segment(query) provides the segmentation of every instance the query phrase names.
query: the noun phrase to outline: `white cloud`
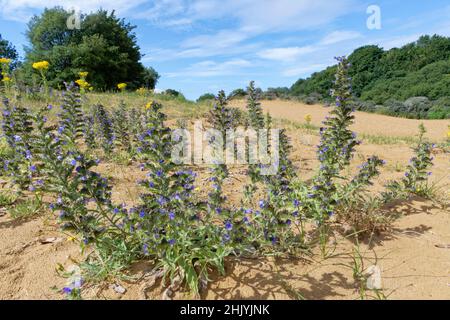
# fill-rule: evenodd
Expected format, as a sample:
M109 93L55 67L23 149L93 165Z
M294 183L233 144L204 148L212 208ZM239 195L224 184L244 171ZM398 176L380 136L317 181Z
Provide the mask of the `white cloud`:
M327 67L327 65L325 64L310 64L312 65L302 66L298 66L287 69L282 72L282 75L288 77L298 77L308 75L314 72L320 71Z
M165 20L175 20L188 18L191 22L214 19L225 18L237 20L239 28L248 32L255 32L293 30L300 30L318 26L325 24L346 13L353 9L354 0L342 0L338 1L320 0L311 1L307 0L229 0L225 1L215 0L155 0L150 7L143 10L139 10L138 16L156 22L164 23Z
M123 14L129 12L133 9L133 10L140 5L144 4L147 0L116 0L112 1L108 0L45 0L47 1L39 0L0 0L0 14L4 19L12 20L25 21L31 17L36 10L42 10L45 8L50 8L56 6L60 6L69 9L81 10L83 12L91 12L101 8L109 10L116 10L116 12Z
M337 43L349 40L352 40L357 39L362 37L362 34L358 32L354 31L334 31L325 36L321 41L321 44L326 45L334 44Z
M271 60L282 61L293 61L302 55L308 54L317 50L317 48L312 46L306 46L304 47L293 47L277 48L267 49L260 52L257 54L262 58Z
M209 60L203 61L193 64L187 68L179 72L168 73L164 75L172 78L177 77L209 77L230 75L234 74L239 73L242 68L247 68L253 65L250 62L244 59L234 59L218 63L214 61Z

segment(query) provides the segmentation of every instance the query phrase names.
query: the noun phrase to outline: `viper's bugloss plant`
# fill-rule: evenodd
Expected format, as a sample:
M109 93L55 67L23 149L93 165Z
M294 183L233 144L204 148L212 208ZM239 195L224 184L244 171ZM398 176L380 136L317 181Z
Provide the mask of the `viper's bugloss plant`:
M413 149L414 153L414 157L411 158L404 174L404 177L398 181L391 181L386 186L386 190L383 194L383 198L385 202L395 199L408 197L411 194L420 194L421 190L426 183L431 172L429 170L433 165L432 161L433 159L431 152L434 145L427 141L424 136L426 130L423 124L419 124L419 137L417 145Z
M243 220L242 210L238 210L224 205L227 197L223 195L223 186L224 182L229 176L229 170L228 166L225 162L227 132L234 129L239 123L239 118L233 109L228 107L228 102L224 91L219 91L212 109L209 113L209 122L214 130L215 129L221 137L214 136L208 137L208 142L213 151L220 153L223 158L219 163L213 163L210 165L211 173L210 181L212 185L212 189L208 194L208 218L214 221L218 221L224 225L222 242L237 249L244 244L245 232L245 226L246 220ZM217 143L220 138L222 143Z
M106 156L110 155L114 149L114 145L115 137L113 129L113 124L109 113L103 105L99 104L93 107L94 116L96 125L96 129L98 141L98 145L102 148Z
M131 108L129 111L128 116L128 120L129 120L128 124L130 133L130 137L133 144L133 149L138 143L139 139L138 139L141 133L144 132L143 117L143 113L141 109Z
M113 205L111 199L111 188L107 179L91 169L98 165L98 161L91 159L78 150L66 150L64 136L54 132L51 127L46 126L45 116L41 112L36 115L37 132L36 147L39 152L38 157L42 164L41 173L43 175L45 190L55 195L56 201L50 205L50 209L58 212L62 229L75 234L80 238L82 244L96 243L108 237L119 237L126 238L126 228L124 224L128 218L126 209L122 207Z
M88 114L84 116L84 126L83 131L84 141L87 147L91 150L95 149L97 146L96 140L95 123L94 115Z
M33 153L32 145L33 135L33 125L32 118L28 110L21 106L14 107L10 105L9 100L5 98L3 101L4 107L2 111L2 128L3 134L9 146L8 157L2 160L3 168L3 172L12 179L13 183L18 186L20 190L24 190L28 188L37 169L32 163Z
M334 213L334 208L338 201L337 192L341 170L350 163L356 146L360 143L356 138L356 134L351 131L349 127L353 122L354 117L352 108L350 104L351 94L351 80L348 76L349 63L345 57L337 57L338 63L334 88L332 94L336 101L335 103L336 107L330 112L331 116L326 118L320 131L321 140L318 146L318 156L320 163L320 168L314 179L314 183L309 197L314 198L314 205L310 207L317 222L321 223Z
M259 101L260 97L257 90L256 90L254 81L251 81L247 89L247 103L246 107L249 115L249 125L255 130L259 129L263 129L265 124L264 119L264 115Z
M171 279L178 277L185 281L194 293L198 293L200 280L208 279L208 267L216 267L219 271L224 272L223 259L230 253L230 248L226 244L227 226L212 223L211 216L207 214L205 204L196 201L193 194L195 175L192 171L181 168L171 161L172 131L163 124L166 117L160 110L162 105L153 102L146 111L146 129L140 137L140 143L139 151L143 154L142 158L146 160L142 167L148 170L147 179L140 183L148 191L141 196L142 205L135 208L133 217L138 221L135 232L139 236L142 253L156 259L157 263Z
M348 182L338 186L337 194L338 194L335 210L336 216L338 221L347 223L360 235L382 228L390 221L380 210L381 202L378 197L374 197L369 194L368 187L373 184L372 180L380 174L380 167L386 163L377 156L370 156L365 163L360 165L358 173Z
M264 115L259 101L260 97L255 87L254 81L251 81L247 89L247 100L246 107L248 115L248 126L253 129L257 131L265 127ZM244 198L246 203L249 203L257 189L257 183L261 181L262 178L260 174L260 164L250 164L248 168L248 174L252 182L244 187Z
M75 148L78 142L83 135L84 127L84 118L81 106L81 97L79 92L79 88L72 83L68 83L70 84L66 84L66 91L62 92L63 101L61 108L61 112L59 115L60 121L58 131L62 137L64 141L68 143L70 148Z
M113 126L115 138L116 143L124 150L130 152L131 150L131 143L129 129L129 121L127 112L126 108L127 108L126 104L122 101L121 101L118 107L114 112L112 120L113 120Z
M214 129L220 132L221 137L214 137L216 136L209 137L209 144L214 145L216 139L221 138L222 144L218 145L223 149L218 151L224 155L225 151L226 132L234 126L232 109L227 107L227 99L224 91L220 91L217 97L213 107L209 114L209 122ZM227 165L225 163L211 164L211 175L210 180L213 185L213 189L209 194L209 199L208 206L213 213L222 211L223 202L225 201L225 197L222 195L223 191L222 189L224 180L228 177L229 173ZM225 159L222 159L224 163Z

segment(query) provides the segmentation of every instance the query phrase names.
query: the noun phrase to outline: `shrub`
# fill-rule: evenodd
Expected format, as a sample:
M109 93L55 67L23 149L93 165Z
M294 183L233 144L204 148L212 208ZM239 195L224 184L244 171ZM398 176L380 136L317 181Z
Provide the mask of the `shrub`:
M228 99L237 99L246 97L247 93L244 89L239 88L234 90L228 95Z
M428 118L431 119L446 119L450 118L450 97L445 97L433 102L433 106L429 109L428 114Z
M202 102L206 101L213 100L215 99L215 95L210 93L208 93L201 95L197 100L197 102Z
M431 103L427 97L413 97L408 99L407 99L404 103L406 111L405 115L410 116L414 116L421 119L426 118L428 112L431 107Z

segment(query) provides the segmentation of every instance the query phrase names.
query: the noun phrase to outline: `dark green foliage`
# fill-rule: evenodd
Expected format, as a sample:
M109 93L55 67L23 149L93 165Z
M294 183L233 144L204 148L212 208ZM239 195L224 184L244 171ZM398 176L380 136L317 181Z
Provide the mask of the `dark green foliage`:
M179 91L172 89L168 89L164 91L164 94L176 97L182 96L182 95Z
M239 88L234 90L228 95L228 99L239 98L244 98L247 94L247 92L243 89Z
M215 99L215 95L211 93L207 93L202 95L197 99L197 102L201 102L206 101L213 100Z
M142 86L147 89L155 89L157 83L160 77L159 73L153 68L151 67L147 67L143 69L142 82Z
M395 115L418 118L439 117L447 113L442 111L439 105L433 112L430 108L437 102L432 102L430 107L401 107L397 105L391 108L391 101L395 100L401 102L413 97L426 97L431 100L436 100L450 96L450 38L435 35L421 37L418 41L404 46L385 51L376 46L367 46L356 49L348 58L350 63L349 74L352 78L353 90L354 95L364 101L386 106L379 110L361 107L360 110L380 112ZM291 88L290 95L306 97L319 92L326 101L330 96L329 91L332 87L333 75L337 67L333 66L321 72L315 73L308 79L299 79Z
M443 97L433 103L433 105L431 108L428 112L428 118L431 119L449 119L450 117L450 97Z
M26 82L31 83L34 72L31 67L31 63L42 60L50 61L50 68L47 73L47 77L51 86L56 87L63 81L71 81L77 77L80 70L90 72L87 81L93 85L95 89L102 90L116 89L117 84L123 82L128 83L128 88L132 89L143 86L153 88L158 78L157 73L150 69L145 69L140 61L141 57L136 37L133 31L135 27L116 17L114 12L110 13L102 10L82 16L80 29L68 30L66 22L71 13L59 7L51 9L46 9L41 15L32 17L28 25L27 37L31 45L26 51L26 59L23 75Z
M265 99L272 100L277 98L281 99L285 99L289 98L290 92L289 88L285 87L279 87L277 88L268 88L263 94L262 98Z
M12 60L10 67L11 70L15 69L16 66L18 62L18 58L19 56L15 48L10 42L5 39L2 38L1 33L0 35L0 58L8 58ZM2 75L0 75L0 79L2 79Z

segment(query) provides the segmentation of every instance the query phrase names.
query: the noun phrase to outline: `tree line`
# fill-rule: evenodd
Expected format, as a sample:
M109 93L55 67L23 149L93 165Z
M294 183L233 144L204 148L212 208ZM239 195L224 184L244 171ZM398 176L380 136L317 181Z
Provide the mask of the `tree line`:
M20 85L32 86L36 84L36 72L33 72L33 63L37 61L48 61L50 66L46 74L49 85L56 88L65 81L72 81L78 76L79 72L88 72L88 81L98 91L115 89L118 83L127 83L127 88L134 89L141 87L149 89L154 89L160 75L151 67L145 67L141 62L142 55L134 32L135 26L116 16L114 11L110 12L103 10L88 14L81 14L79 28L68 29L67 22L72 13L60 7L50 9L45 9L43 13L32 17L28 24L26 34L29 45L25 47L25 57L21 62L16 50L12 44L0 36L0 57L11 58L16 82Z

